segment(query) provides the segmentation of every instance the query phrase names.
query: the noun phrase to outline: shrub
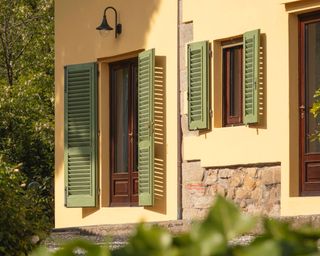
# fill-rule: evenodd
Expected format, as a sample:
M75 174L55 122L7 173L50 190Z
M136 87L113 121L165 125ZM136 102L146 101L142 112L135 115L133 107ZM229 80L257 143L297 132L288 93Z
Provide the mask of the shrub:
M53 253L49 253L45 248L40 248L31 255L34 256L73 256L77 250L82 249L89 256L156 256L233 256L264 256L307 255L311 256L320 255L318 249L317 242L320 237L320 232L309 228L305 228L298 230L292 229L289 224L266 218L263 220L264 232L248 245L231 245L229 241L246 232L249 232L258 223L256 218L243 215L234 204L221 197L217 197L215 204L210 210L204 222L194 223L190 232L177 235L172 235L167 231L156 226L150 226L146 224L142 224L138 225L135 235L132 236L125 247L111 251L106 248L84 241L80 240L69 242L59 250Z
M49 219L38 187L35 183L27 188L29 186L25 184L27 178L17 169L2 162L0 158L0 241L0 255L8 255L12 256L21 255L27 255L49 232L51 227L49 223Z

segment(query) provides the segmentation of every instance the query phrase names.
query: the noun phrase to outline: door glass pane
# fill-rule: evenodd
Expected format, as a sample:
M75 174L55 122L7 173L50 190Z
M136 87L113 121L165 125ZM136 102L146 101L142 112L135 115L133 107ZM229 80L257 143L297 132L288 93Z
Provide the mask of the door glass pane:
M241 77L242 73L241 72L241 66L242 62L241 57L242 46L240 46L232 48L231 55L231 65L230 70L231 70L230 74L232 79L231 78L230 91L230 116L239 116L240 114L240 103Z
M138 161L137 157L138 147L138 116L137 112L138 108L137 91L137 84L138 74L138 70L136 65L134 65L132 69L133 89L132 95L133 99L133 132L134 136L133 138L134 142L133 165L133 171L138 171Z
M306 142L306 152L310 153L313 152L320 152L320 143L316 140L312 140L310 136L314 133L317 127L317 122L320 120L316 120L310 112L310 108L311 108L314 101L314 97L315 92L320 86L320 22L307 24L305 28L306 40L306 50L305 54L306 58L306 71L305 75L306 87L306 106L305 104L306 128L305 140Z
M115 92L115 117L116 121L115 128L116 133L115 140L115 172L128 172L128 111L128 74L129 76L128 68L122 68L124 69L119 69L115 71L115 82L114 86Z

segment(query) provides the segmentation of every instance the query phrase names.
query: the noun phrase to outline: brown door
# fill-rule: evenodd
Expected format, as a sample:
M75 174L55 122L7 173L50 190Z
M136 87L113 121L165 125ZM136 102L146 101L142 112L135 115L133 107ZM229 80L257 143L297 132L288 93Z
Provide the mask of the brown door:
M300 42L299 46L300 52L300 101L299 103L300 119L300 192L302 196L320 195L320 141L314 138L315 131L319 128L317 124L320 120L314 117L310 110L314 102L314 95L316 90L320 88L320 12L306 15L300 16L300 30Z
M110 108L111 114L110 126L111 150L111 192L111 206L128 206L137 205L138 199L138 184L137 161L136 153L137 149L137 94L136 90L137 86L137 60L135 59L125 61L111 64L110 67L110 100L111 104Z

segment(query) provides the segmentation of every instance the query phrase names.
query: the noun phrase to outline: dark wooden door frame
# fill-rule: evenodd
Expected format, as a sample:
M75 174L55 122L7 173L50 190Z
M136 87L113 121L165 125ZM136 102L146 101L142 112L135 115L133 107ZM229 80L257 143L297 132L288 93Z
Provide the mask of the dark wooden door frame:
M306 117L309 113L310 109L306 109L306 70L305 37L305 25L311 23L320 22L320 12L311 13L299 16L299 107L299 160L300 166L299 177L300 181L299 184L300 196L311 196L320 195L320 182L313 182L307 181L307 164L311 169L313 165L320 169L320 153L307 153L305 136L306 132L305 126L306 124Z
M137 95L136 91L137 87L137 58L111 63L109 64L110 76L110 206L138 206L138 174L136 166L137 142ZM116 118L115 105L114 98L115 100L115 90L113 89L115 85L115 71L122 68L128 68L129 74L128 85L129 83L128 94L128 104L129 108L128 125L128 173L115 173L115 150L116 146L115 144L116 130L112 124L115 123ZM115 192L116 191L115 182L120 186L122 185L124 189L127 189L127 193L117 195Z

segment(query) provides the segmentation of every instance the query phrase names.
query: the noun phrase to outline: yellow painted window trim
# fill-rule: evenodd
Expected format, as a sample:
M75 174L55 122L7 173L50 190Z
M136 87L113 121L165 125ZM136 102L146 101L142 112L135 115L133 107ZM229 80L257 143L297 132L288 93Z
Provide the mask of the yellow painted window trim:
M115 62L132 58L137 57L139 53L143 52L145 50L143 49L139 49L134 51L133 51L117 55L104 57L99 58L96 60L100 63L108 63Z
M320 10L320 4L318 0L301 0L289 1L289 0L282 3L285 7L285 10L289 13L299 14L308 12Z

